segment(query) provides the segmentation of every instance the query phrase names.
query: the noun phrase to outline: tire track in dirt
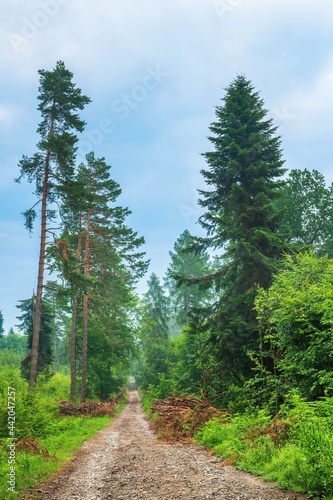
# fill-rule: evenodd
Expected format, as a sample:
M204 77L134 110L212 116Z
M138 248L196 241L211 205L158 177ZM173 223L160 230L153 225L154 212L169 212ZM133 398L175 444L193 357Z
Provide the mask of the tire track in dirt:
M166 499L175 500L182 499L193 500L216 498L226 500L296 500L307 499L307 496L292 493L273 488L249 474L237 470L229 466L224 467L222 461L209 455L202 447L177 444L168 444L157 441L155 434L149 429L149 424L143 411L138 393L132 385L127 403L121 413L107 428L100 431L96 437L87 441L70 466L62 470L51 482L38 486L33 495L24 497L48 500L153 500Z

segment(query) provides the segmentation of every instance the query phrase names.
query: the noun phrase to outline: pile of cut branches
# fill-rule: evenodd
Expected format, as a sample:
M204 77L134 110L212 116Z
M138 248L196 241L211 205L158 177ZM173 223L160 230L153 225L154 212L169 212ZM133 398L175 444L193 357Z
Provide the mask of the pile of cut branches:
M123 388L121 392L117 396L113 398L109 397L104 402L92 401L80 403L79 405L75 405L69 401L59 401L59 414L62 416L89 416L96 417L108 415L108 416L113 417L115 413L116 407L119 403L124 397L126 392L126 388Z
M209 420L224 416L230 416L230 414L212 407L207 399L201 399L189 396L183 397L177 397L173 396L166 399L160 399L154 400L151 409L152 413L157 413L157 418L152 423L153 428L157 433L159 438L168 440L187 441L191 439L199 428Z

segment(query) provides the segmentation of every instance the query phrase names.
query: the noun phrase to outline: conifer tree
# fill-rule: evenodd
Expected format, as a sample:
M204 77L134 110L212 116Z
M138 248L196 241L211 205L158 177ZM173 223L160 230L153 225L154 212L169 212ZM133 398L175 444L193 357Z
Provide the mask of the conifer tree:
M144 242L143 238L138 236L132 229L126 226L125 219L130 213L129 209L114 205L122 191L119 184L110 177L110 166L106 164L104 158L95 158L94 152L86 155L87 164L80 165L77 177L79 183L86 186L86 206L82 218L83 239L82 244L82 265L84 276L88 285L88 289L84 291L83 298L82 360L82 375L81 400L84 401L86 397L88 346L88 335L89 323L92 310L94 318L106 326L111 326L106 317L102 323L101 318L106 312L109 318L121 316L124 308L130 299L129 288L146 272L147 264L143 259L145 253L137 250Z
M159 278L155 273L152 273L147 282L148 289L144 295L140 320L139 325L139 334L141 338L143 365L139 371L139 378L141 387L148 388L148 384L158 385L159 381L159 374L166 373L167 369L166 360L168 349L169 327L168 329L169 311L169 303L168 298L165 294Z
M210 290L200 288L200 284L191 284L187 281L184 281L180 284L176 283L178 278L197 278L206 275L212 271L208 252L203 251L199 253L189 250L192 243L192 237L188 230L185 230L175 242L173 251L169 252L171 260L166 273L165 283L170 295L170 308L175 318L177 323L180 327L189 324L191 310L202 308L208 303L212 294Z
M50 303L44 300L42 304L42 309L40 335L38 347L38 359L37 372L40 373L50 368L52 360L52 348L53 326L53 312ZM17 318L20 322L18 326L19 330L27 336L27 345L28 353L22 361L21 368L22 376L28 380L29 380L31 367L32 353L33 329L33 324L35 304L35 295L30 299L20 300L16 308L20 309L21 313Z
M72 81L73 74L67 70L63 62L59 61L53 71L40 70L39 102L38 109L41 113L42 119L37 129L41 139L37 145L38 151L31 158L24 156L19 165L21 174L18 181L25 176L30 183L35 183L38 200L35 205L24 213L26 226L30 232L37 214L36 207L40 202L41 206L40 247L35 311L32 342L30 381L30 386L35 385L37 377L38 351L42 309L42 302L47 234L52 231L47 222L54 221L56 213L54 209L54 202L59 200L62 187L73 178L76 148L77 134L83 130L85 122L79 118L78 111L83 109L90 101L88 97L83 95Z
M69 349L71 384L71 398L72 402L76 402L77 398L77 367L78 355L77 351L78 339L78 326L80 305L83 299L83 295L89 284L84 275L83 266L83 250L84 230L83 223L84 215L87 210L87 205L89 198L87 188L84 177L80 179L77 173L74 180L63 187L62 191L63 197L63 203L61 207L61 223L62 233L60 237L56 239L54 244L48 248L48 253L52 263L51 268L53 271L57 271L62 281L62 294L66 296L70 304L71 324L69 339Z
M257 287L267 288L271 284L272 273L277 269L277 265L285 246L278 232L281 216L275 207L274 202L279 196L283 183L280 179L284 172L280 139L276 134L277 129L267 115L263 101L250 82L242 75L237 77L227 88L222 105L216 107L216 120L209 126L211 133L209 139L213 146L214 150L203 154L207 163L207 168L201 171L209 189L200 191L200 204L207 211L200 219L200 223L207 232L207 238L200 240L201 247L222 250L225 263L219 270L211 275L209 279L216 282L220 291L220 297L215 306L215 313L206 326L211 330L211 340L216 347L221 373L231 373L234 381L240 382L244 377L251 376L251 363L247 352L256 346L258 337L258 329L253 305Z
M144 296L146 306L147 314L152 321L153 336L157 339L164 340L168 338L168 328L169 306L169 301L165 294L159 278L155 273L152 273L147 282L148 289Z

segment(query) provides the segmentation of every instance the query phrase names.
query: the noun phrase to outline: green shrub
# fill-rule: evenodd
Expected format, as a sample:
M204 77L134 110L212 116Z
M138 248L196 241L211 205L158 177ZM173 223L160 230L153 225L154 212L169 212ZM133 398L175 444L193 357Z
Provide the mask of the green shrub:
M306 402L294 391L289 395L278 416L274 418L269 417L263 410L253 415L238 415L224 420L215 419L207 423L196 435L197 441L228 461L235 464L238 468L262 475L267 479L276 481L281 487L327 499L333 498L333 397L314 402Z
M151 408L154 399L155 399L154 395L152 395L146 391L139 389L139 391L138 391L142 400L142 405L145 412L149 417L152 417Z
M41 384L39 386L40 390L57 401L64 400L70 400L70 375L65 375L61 373L55 373L51 378L46 380Z
M265 465L265 475L266 479L276 481L280 487L293 490L297 492L306 492L306 487L303 480L303 469L305 462L305 457L301 450L294 444L287 443L283 448L282 447L276 455L272 457L271 461Z
M321 401L311 402L306 402L296 394L294 393L287 404L292 405L289 413L291 417L295 422L292 428L291 435L292 441L303 455L303 460L299 461L298 467L301 483L308 493L315 495L327 495L333 492L333 438L332 434L333 428L333 398L327 398Z
M263 410L256 415L240 415L230 418L214 419L210 421L197 433L196 438L199 443L214 451L218 455L225 459L232 460L242 468L247 469L246 460L244 460L246 450L248 450L248 456L249 460L255 454L252 450L255 440L254 436L257 436L260 429L269 423L270 419ZM241 461L239 457L243 457Z
M239 457L237 461L237 467L244 470L247 470L255 474L261 475L266 472L266 464L270 462L274 457L278 455L278 450L271 439L270 435L266 434L267 435L262 435L255 439L253 443L249 442L246 443L241 453L239 453Z

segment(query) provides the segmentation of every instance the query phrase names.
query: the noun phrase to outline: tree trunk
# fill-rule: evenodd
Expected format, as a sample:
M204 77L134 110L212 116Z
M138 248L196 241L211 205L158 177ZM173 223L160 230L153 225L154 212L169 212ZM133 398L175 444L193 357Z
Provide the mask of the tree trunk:
M78 300L78 293L76 290L73 297L72 312L71 340L70 338L70 361L71 383L71 399L74 404L77 399L77 384L76 367L77 355L76 351L77 333L77 322ZM79 228L77 249L75 250L77 261L76 268L79 272L81 261L82 239L82 216L80 216Z
M83 321L82 344L82 374L81 397L81 402L84 402L86 398L87 374L87 360L88 338L88 295L89 294L85 293L83 299ZM90 268L89 267L90 238L90 228L91 214L89 210L87 217L86 238L85 244L84 267L84 273L85 277L89 277Z
M190 324L189 323L189 287L186 283L185 288L185 307L186 325Z
M48 187L49 171L50 151L48 151L46 159L45 171L43 187L41 217L41 227L40 246L39 261L37 285L35 308L35 312L33 322L33 331L31 356L30 379L29 383L30 387L35 386L37 380L38 366L39 342L41 321L42 305L43 285L45 262L46 240L47 219L46 215L47 211L47 201Z
M189 286L187 283L185 286L185 320L187 326L189 323ZM186 255L185 268L185 272L187 277L189 274L188 266L188 262L189 260L188 255Z
M85 402L86 398L87 374L87 359L88 337L88 296L86 293L83 298L83 327L82 350L82 374L81 397L81 402Z
M55 300L54 291L53 294L53 370L55 374L57 370L57 334L56 330L55 311Z
M33 320L33 326L32 345L31 356L30 379L29 384L31 388L35 386L37 380L38 368L39 341L40 333L42 306L43 284L45 263L46 243L47 221L47 205L48 187L51 150L48 149L45 162L45 166L42 197L41 220L41 227L40 246L39 261L36 296L35 313ZM49 138L53 136L54 124L54 118L51 118ZM53 110L55 106L55 102L53 102Z
M70 362L71 384L71 401L75 404L77 397L77 390L76 367L76 347L77 325L77 318L78 298L78 294L76 291L73 298L72 311L72 323L71 327L70 348Z

